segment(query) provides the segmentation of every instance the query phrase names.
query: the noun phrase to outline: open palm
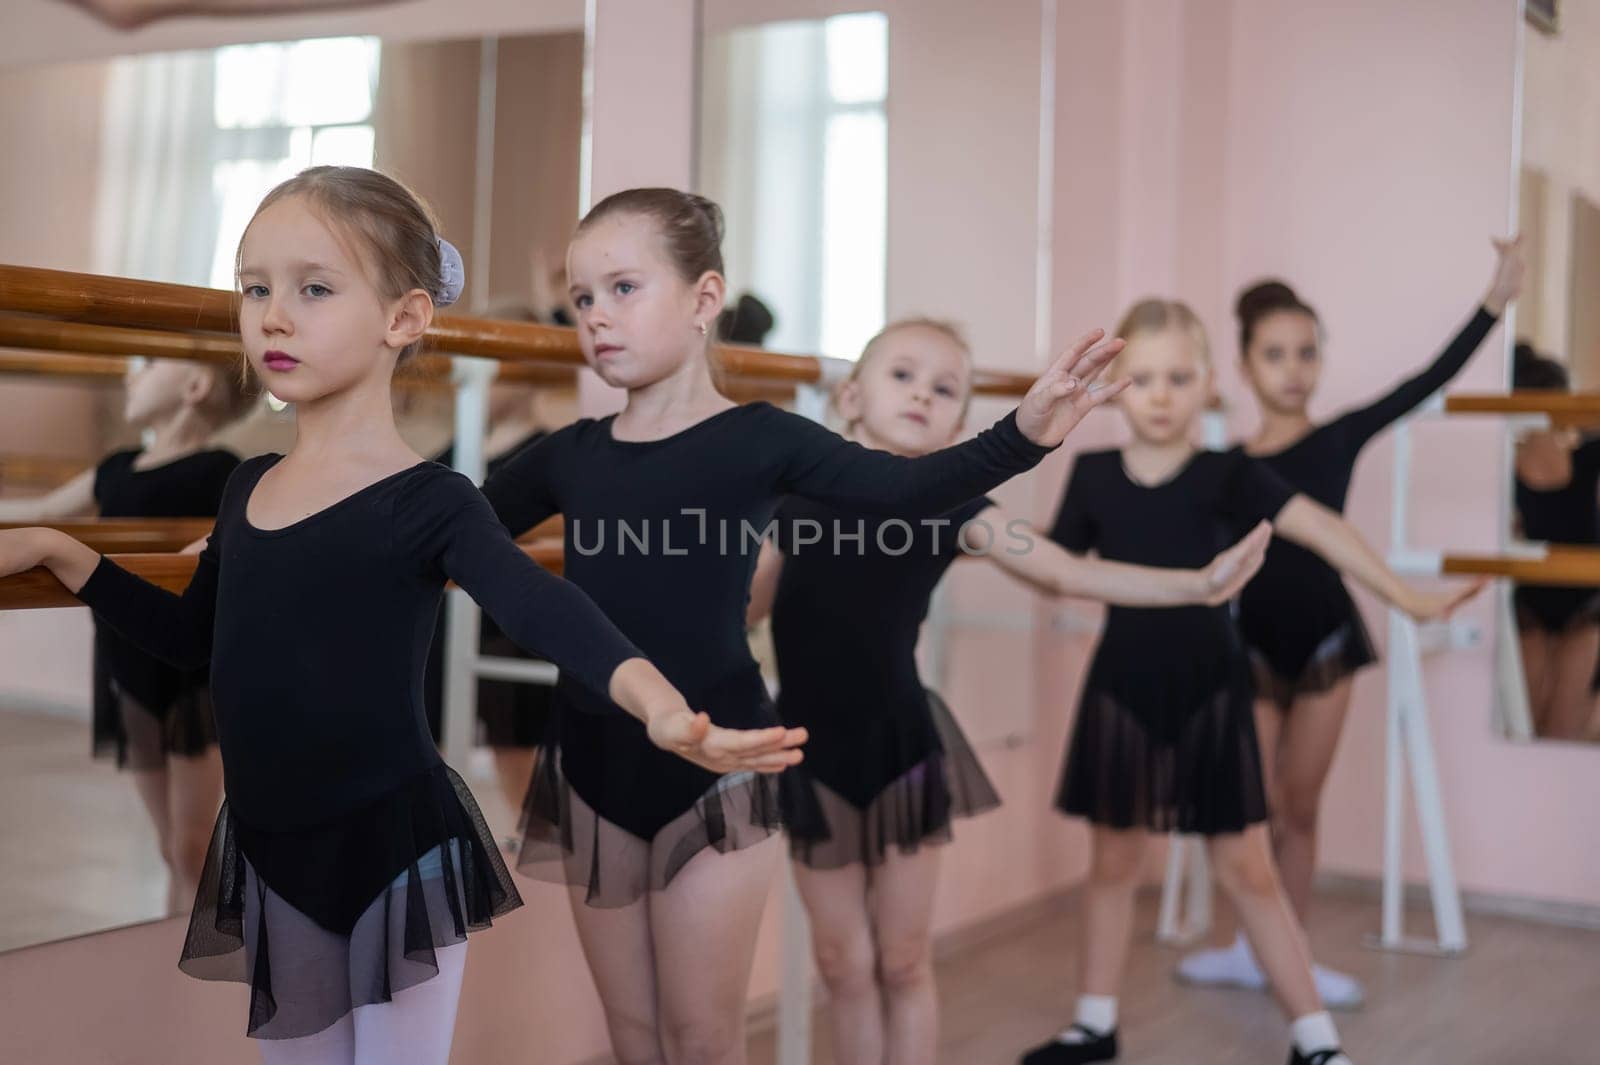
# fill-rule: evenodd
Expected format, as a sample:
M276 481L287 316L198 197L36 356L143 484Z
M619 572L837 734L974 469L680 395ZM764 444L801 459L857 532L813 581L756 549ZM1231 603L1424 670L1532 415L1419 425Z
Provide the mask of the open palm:
M1018 427L1027 438L1039 446L1052 447L1060 444L1066 436L1089 412L1113 398L1127 386L1127 381L1097 386L1094 382L1124 346L1121 339L1105 339L1104 330L1097 329L1081 337L1066 351L1057 357L1027 392L1018 407L1016 417Z

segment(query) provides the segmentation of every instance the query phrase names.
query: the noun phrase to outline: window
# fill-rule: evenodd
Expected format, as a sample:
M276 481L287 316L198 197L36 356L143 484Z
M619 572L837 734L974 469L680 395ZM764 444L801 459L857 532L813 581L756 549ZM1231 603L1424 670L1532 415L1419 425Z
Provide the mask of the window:
M209 276L212 287L232 288L233 283L236 245L257 204L273 186L312 164L371 166L374 149L373 107L379 71L380 45L376 38L348 37L224 47L214 54L214 149L211 179L218 220L217 237Z
M737 29L708 39L702 105L701 188L724 207L729 225L725 253L732 292L750 291L772 307L776 321L767 345L784 350L855 358L867 338L883 326L885 308L887 140L887 17L881 13L860 13L812 21L781 22Z

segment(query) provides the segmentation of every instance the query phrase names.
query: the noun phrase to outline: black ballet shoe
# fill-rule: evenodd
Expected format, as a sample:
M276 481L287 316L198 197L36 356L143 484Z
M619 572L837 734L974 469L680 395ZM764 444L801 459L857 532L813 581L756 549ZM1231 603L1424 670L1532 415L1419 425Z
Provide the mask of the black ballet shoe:
M1304 1054L1297 1048L1292 1048L1288 1065L1328 1065L1341 1057L1345 1063L1350 1061L1340 1048L1330 1048L1317 1051L1309 1055Z
M1020 1060L1020 1065L1083 1065L1114 1060L1118 1055L1117 1030L1113 1030L1104 1034L1098 1033L1080 1024L1073 1024L1070 1029L1083 1034L1085 1038L1083 1042L1067 1043L1054 1039L1030 1050Z

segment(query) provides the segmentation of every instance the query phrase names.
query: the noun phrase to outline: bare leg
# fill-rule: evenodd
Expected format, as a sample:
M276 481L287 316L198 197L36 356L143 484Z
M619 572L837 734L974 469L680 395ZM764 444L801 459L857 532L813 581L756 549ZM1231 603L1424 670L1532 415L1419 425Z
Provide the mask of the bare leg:
M522 808L537 762L539 748L503 747L494 747L493 752L499 784L511 810L516 811Z
M722 853L706 849L688 862L666 889L649 896L651 935L655 950L661 1040L669 1065L745 1065L744 1010L757 933L783 847L782 837L775 836L743 849Z
M1323 792L1351 702L1353 679L1347 678L1325 692L1299 697L1285 722L1273 761L1277 769L1268 778L1276 783L1272 794L1272 833L1275 857L1286 893L1302 925L1306 924L1312 899L1320 806Z
M1149 834L1142 830L1117 830L1093 826L1092 863L1085 891L1080 993L1114 997L1118 995L1123 977L1132 934L1135 893Z
M1303 935L1280 882L1271 854L1269 833L1264 825L1255 825L1240 834L1210 837L1208 847L1218 882L1231 899L1257 956L1286 1015L1292 1020L1323 1009L1312 975L1310 960Z
M572 910L584 954L601 999L613 1052L620 1065L662 1065L666 1060L658 1035L656 968L650 930L649 906L645 899L617 909L591 907L584 902L582 889L573 888L570 894Z
M354 1065L447 1065L456 1021L468 944L464 941L434 950L439 970L436 976L394 994L390 1002L367 1005L354 1010L355 1048Z
M793 868L797 888L810 917L813 951L819 972L829 994L828 1024L836 1065L882 1065L885 1059L886 1034L883 1001L876 976L876 952L868 903L868 877L864 865L854 864L831 870L815 870L795 861Z
M1519 624L1519 640L1534 736L1545 736L1549 722L1553 687L1553 664L1550 651L1551 639L1545 632L1530 625Z
M168 916L179 912L194 899L192 891L185 896L183 879L179 873L172 832L172 820L169 799L168 770L164 767L156 769L131 769L128 773L156 831L160 853L168 872L168 885L166 907Z
M173 876L180 898L180 907L191 904L195 896L222 798L223 786L222 764L219 750L214 746L196 757L170 756L168 760L169 818Z
M1551 638L1551 658L1554 664L1550 695L1550 709L1544 734L1550 738L1572 740L1582 739L1587 725L1592 699L1590 687L1595 671L1596 656L1600 653L1600 625L1582 623Z
M877 949L878 971L887 1013L888 1065L927 1065L935 1060L938 1037L938 1002L932 962L932 923L940 855L938 847L924 847L912 854L890 853L883 864L872 872L870 898Z

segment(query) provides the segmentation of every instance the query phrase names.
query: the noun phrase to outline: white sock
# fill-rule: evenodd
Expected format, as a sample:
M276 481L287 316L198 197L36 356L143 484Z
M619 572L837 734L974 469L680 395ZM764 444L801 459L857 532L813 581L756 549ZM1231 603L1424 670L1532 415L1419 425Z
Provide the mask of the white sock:
M1103 1037L1115 1030L1117 1023L1118 999L1114 996L1092 995L1081 995L1077 1000L1075 1023L1080 1028L1069 1028L1058 1037L1059 1042L1071 1044L1086 1042L1080 1027Z
M1301 1053L1309 1056L1319 1051L1340 1048L1340 1039L1333 1020L1328 1012L1321 1011L1316 1013L1308 1014L1293 1021L1291 1025L1291 1036L1296 1047Z

